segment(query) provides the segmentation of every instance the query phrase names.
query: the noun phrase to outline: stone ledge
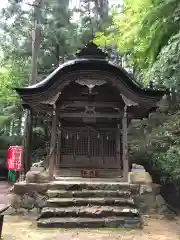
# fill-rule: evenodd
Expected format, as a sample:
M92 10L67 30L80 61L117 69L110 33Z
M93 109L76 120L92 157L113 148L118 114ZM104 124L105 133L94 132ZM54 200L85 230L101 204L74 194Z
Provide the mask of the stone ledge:
M17 182L19 183L15 183L14 186L13 192L16 194L21 196L25 194L30 194L30 195L34 192L36 192L40 194L45 195L47 191L49 188L49 183L31 183L21 182Z
M54 218L42 219L38 220L37 225L38 227L47 228L107 228L129 228L131 229L136 228L140 228L142 225L140 218L122 217L115 217L111 218L105 218L107 219L99 218L94 219L90 218Z
M161 187L161 185L153 183L149 184L141 184L140 187L140 195L148 193L152 193L156 195L160 193Z
M61 207L78 206L82 206L95 205L102 206L106 205L113 206L127 206L134 207L134 201L133 199L115 198L98 198L94 197L96 198L52 198L47 200L47 207Z
M128 177L128 182L132 184L142 184L144 185L148 184L152 184L152 179L151 175L147 172L143 172L145 171L141 172L129 172Z
M103 178L101 181L97 182L87 181L83 182L77 181L54 181L49 183L49 189L52 190L58 190L56 189L69 191L88 190L107 190L111 191L122 190L131 191L132 194L138 194L139 192L139 184L131 184L124 182L103 182Z
M41 220L42 218L61 217L81 217L94 218L113 217L119 217L117 216L123 217L121 216L128 217L138 217L140 216L138 210L130 207L108 206L73 206L73 207L51 208L46 207L44 208L43 209L40 216Z
M123 190L125 191L118 190L114 191L109 190L92 190L74 191L56 190L48 190L47 194L49 198L55 198L60 197L58 198L79 197L122 197L127 198L131 196L131 193L132 192Z

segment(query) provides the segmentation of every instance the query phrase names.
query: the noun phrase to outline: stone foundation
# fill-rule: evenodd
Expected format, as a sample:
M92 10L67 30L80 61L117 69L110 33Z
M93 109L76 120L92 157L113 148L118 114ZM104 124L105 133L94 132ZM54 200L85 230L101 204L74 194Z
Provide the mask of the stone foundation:
M52 209L47 210L47 206L51 208L57 205L62 208L58 212L54 212L55 215L62 216L67 212L66 207L69 207L70 215L73 215L75 209L77 215L81 217L82 214L85 217L92 215L91 209L92 210L96 209L96 217L99 213L99 219L103 216L106 217L106 213L113 216L114 212L118 208L116 217L123 217L125 206L131 210L137 207L140 214L159 214L167 216L172 216L172 215L168 208L164 199L160 194L161 186L153 183L150 174L143 171L143 174L132 172L129 175L129 183L117 182L113 181L113 179L101 179L93 180L83 179L79 180L70 178L70 179L66 181L60 180L52 182L48 181L46 172L44 172L33 171L27 174L26 181L15 183L13 188L9 196L10 203L13 209L20 211L26 211L41 212L43 217L44 211L48 213L45 213L52 215ZM85 207L90 206L91 210L86 212ZM130 202L132 197L133 199L133 203ZM37 182L32 182L36 180ZM125 214L129 217L127 213ZM74 209L70 210L74 207Z
M17 210L25 210L29 211L34 209L36 209L38 213L46 204L48 197L46 193L48 189L48 183L41 184L37 183L33 183L19 182L20 183L15 183L14 187L12 188L10 193L9 196L8 195L10 201L11 207Z
M143 169L143 171L141 168L141 171L137 170L134 171L129 173L129 183L134 184L139 184L139 194L135 196L135 202L141 214L158 214L163 215L167 217L173 217L172 213L169 209L164 199L160 194L161 190L161 185L153 183L150 174Z
M102 228L106 227L121 228L140 228L142 225L141 217L134 203L133 194L136 195L139 191L139 186L134 184L130 184L122 182L116 182L111 179L106 179L100 178L96 180L87 179L79 180L71 178L69 181L60 180L49 183L49 189L47 193L49 198L48 198L46 207L42 209L40 216L37 222L37 227L62 228Z
M26 183L25 181L23 182L19 182L14 184L13 191L15 193L21 196L25 194L33 194L31 193L36 192L42 195L45 195L49 187L49 183Z
M21 182L15 183L9 194L9 199L11 207L17 210L23 209L29 211L35 208L38 212L39 211L45 206L48 198L47 194L46 194L49 188L49 184L48 173L42 167L42 169L38 171L38 169L29 171L26 175L26 178L24 182Z

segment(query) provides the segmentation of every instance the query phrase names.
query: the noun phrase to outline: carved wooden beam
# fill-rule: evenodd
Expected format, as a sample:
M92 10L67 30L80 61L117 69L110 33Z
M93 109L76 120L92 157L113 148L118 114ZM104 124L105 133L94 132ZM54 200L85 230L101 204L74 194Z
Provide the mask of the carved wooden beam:
M56 104L56 103L58 99L61 94L61 92L59 92L51 98L43 101L39 103L47 104L51 105Z
M94 127L96 129L101 129L102 132L105 131L107 132L108 130L111 131L115 132L116 130L117 123L116 122L110 125L109 123L103 124L95 122L97 123L93 124L95 125L91 124L91 127ZM81 131L82 129L82 123L80 121L76 122L73 121L73 122L64 123L63 126L63 127L68 129L70 131L74 132ZM87 127L89 125L88 123Z
M94 114L90 115L84 115L84 111L83 113L67 113L61 112L59 117L62 118L106 118L110 119L115 118L120 118L118 119L122 118L123 114L121 113L114 114L108 113L99 113L95 112L97 113L93 115Z
M60 109L64 109L68 107L84 107L86 106L95 107L106 108L104 107L108 108L106 107L113 108L118 108L119 106L120 105L116 102L96 102L80 101L65 101L60 107Z
M126 97L122 94L121 95L121 96L125 104L125 105L129 107L130 106L138 106L138 103L131 100Z

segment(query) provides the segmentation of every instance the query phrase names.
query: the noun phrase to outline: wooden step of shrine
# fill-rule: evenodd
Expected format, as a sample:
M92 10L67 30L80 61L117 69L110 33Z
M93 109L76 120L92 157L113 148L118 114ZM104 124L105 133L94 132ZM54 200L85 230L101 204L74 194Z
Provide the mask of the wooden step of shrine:
M139 185L130 184L123 182L113 181L113 179L106 180L104 179L96 179L96 180L80 178L69 178L67 179L63 179L49 183L47 194L49 198L46 205L42 210L37 222L37 227L62 228L101 228L106 227L115 228L123 227L136 228L141 226L141 218L134 202L133 197L135 195L139 192Z

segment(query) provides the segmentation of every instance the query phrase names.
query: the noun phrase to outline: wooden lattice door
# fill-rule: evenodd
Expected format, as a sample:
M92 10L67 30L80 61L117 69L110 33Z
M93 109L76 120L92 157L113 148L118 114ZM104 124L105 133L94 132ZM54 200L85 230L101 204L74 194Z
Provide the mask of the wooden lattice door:
M61 160L61 165L69 167L95 168L114 168L118 167L116 153L116 137L115 132L108 134L104 132L100 132L91 128L85 128L79 132L73 133L68 133L67 131L63 131L62 139Z

